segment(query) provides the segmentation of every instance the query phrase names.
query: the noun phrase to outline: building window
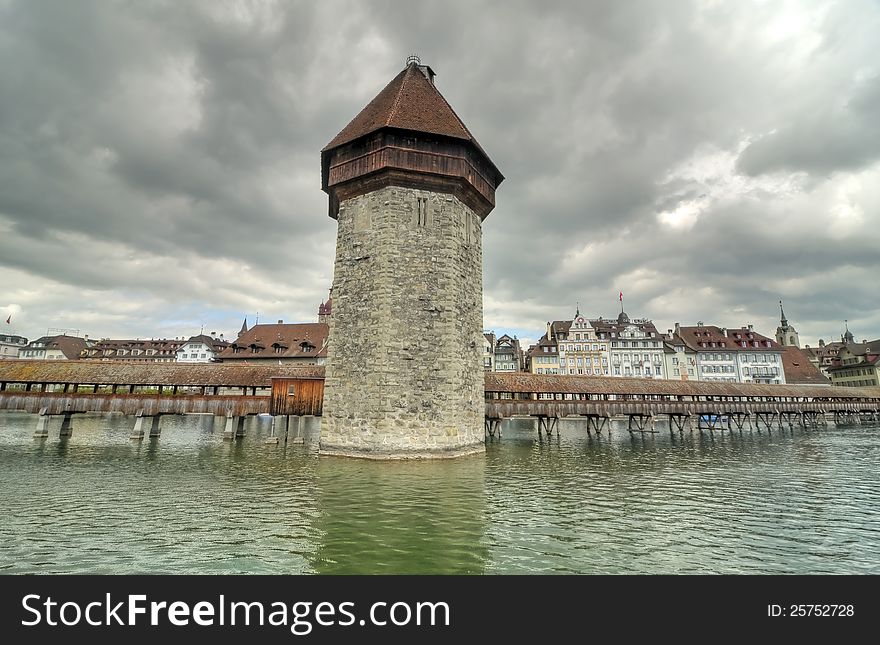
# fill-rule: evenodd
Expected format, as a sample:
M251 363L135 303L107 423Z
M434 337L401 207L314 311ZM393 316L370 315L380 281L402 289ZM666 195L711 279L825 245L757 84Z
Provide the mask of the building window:
M427 226L427 198L423 197L417 197L417 224L420 226Z

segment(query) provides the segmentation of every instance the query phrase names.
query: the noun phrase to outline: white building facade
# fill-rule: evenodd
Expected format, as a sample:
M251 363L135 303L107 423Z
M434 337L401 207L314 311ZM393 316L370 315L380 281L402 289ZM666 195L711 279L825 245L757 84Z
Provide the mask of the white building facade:
M28 342L27 338L16 335L8 334L4 334L0 336L0 360L7 359L15 359L19 357L19 352L27 346Z

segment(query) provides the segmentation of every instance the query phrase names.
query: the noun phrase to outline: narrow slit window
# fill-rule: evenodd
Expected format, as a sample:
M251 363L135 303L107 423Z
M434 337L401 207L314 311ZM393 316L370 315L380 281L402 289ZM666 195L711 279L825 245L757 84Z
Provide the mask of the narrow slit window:
M417 200L417 222L418 226L427 226L427 198L419 197Z

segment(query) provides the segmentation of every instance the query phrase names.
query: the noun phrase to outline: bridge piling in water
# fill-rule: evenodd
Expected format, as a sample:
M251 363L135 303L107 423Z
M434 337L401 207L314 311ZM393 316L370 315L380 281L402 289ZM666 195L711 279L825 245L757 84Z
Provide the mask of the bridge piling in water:
M156 415L151 418L151 421L149 435L150 438L158 438L160 435L160 425L161 415Z
M61 437L72 437L72 417L73 413L69 412L64 413L59 435Z
M225 440L230 440L240 439L245 436L245 429L244 425L246 416L234 416L231 412L227 414L223 438Z
M540 415L535 415L538 421L537 428L539 438L543 431L549 438L552 434L555 429L558 437L558 431L557 426L559 418L555 416Z
M40 439L44 438L48 438L48 425L50 418L47 406L40 409L36 428L33 436Z
M304 420L301 415L290 415L288 425L288 440L292 443L304 443Z
M280 415L272 417L270 436L264 440L264 444L279 444L281 435L283 435L285 445L287 442L287 436L289 419L289 415Z

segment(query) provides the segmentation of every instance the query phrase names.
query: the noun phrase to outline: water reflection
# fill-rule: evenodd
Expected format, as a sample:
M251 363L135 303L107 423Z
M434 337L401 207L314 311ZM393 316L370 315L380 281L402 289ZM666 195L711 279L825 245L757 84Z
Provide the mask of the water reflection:
M485 455L449 461L388 463L317 457L317 434L308 431L304 443L264 444L271 429L268 418L249 419L244 441L222 441L223 428L208 417L163 418L161 438L130 441L131 417L76 415L72 437L59 439L60 422L50 424L49 439L33 440L36 416L0 414L0 571L16 573L537 573L880 573L880 493L875 482L880 459L880 432L871 427L728 432L630 434L624 431L588 437L584 422L562 421L559 436L538 438L533 421L506 422L502 439L488 442Z
M316 524L321 537L313 562L314 569L320 573L347 574L372 573L430 573L477 574L484 573L489 550L486 543L485 480L485 456L477 455L466 458L419 463L402 461L388 463L321 457L317 467L317 505L320 510Z

